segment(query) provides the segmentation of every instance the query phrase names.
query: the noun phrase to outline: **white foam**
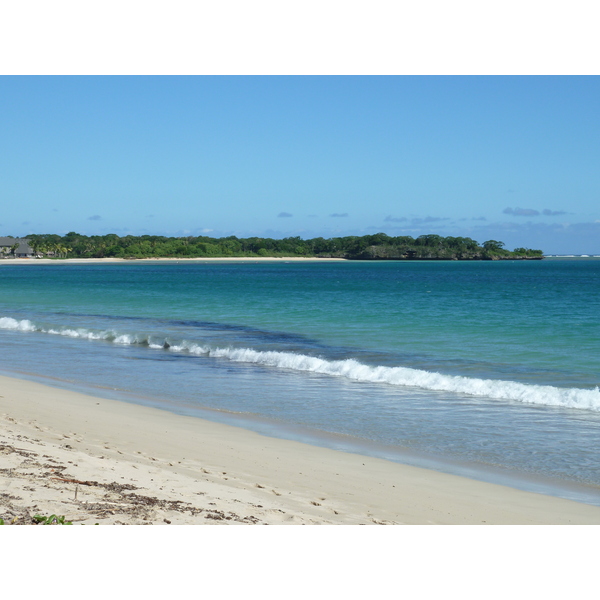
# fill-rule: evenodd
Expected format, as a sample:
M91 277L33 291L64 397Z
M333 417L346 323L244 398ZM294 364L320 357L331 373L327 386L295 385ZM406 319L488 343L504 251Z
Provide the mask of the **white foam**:
M238 362L246 362L301 371L312 372L342 377L361 382L383 383L400 386L407 386L436 391L444 391L483 397L519 401L524 403L549 405L600 411L600 391L597 387L593 390L524 384L510 381L490 380L448 375L404 367L369 366L352 359L337 361L329 361L321 358L282 352L263 352L250 349L216 349L209 352L210 356L221 357Z
M28 320L24 320L18 321L15 319L8 317L0 317L0 329L7 329L25 331L35 331L35 326Z
M360 382L381 383L396 386L412 387L434 391L451 392L479 397L509 400L527 403L600 411L600 389L561 388L508 381L484 379L448 375L405 367L368 366L353 359L332 361L317 357L287 352L260 351L249 348L215 348L184 340L178 342L150 340L149 335L128 333L121 334L111 331L94 331L83 328L75 329L65 327L59 329L38 327L28 320L18 320L8 317L0 317L0 328L28 332L38 332L92 340L104 340L123 345L138 344L147 344L149 348L211 357L303 372L310 372L345 378Z

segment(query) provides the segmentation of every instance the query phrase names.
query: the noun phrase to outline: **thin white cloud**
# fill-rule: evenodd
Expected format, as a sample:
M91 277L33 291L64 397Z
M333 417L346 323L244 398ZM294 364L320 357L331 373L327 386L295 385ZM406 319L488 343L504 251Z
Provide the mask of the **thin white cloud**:
M434 217L428 216L424 218L415 218L411 219L412 224L414 225L418 225L427 223L431 223L443 221L447 221L450 219L448 218Z
M536 216L540 215L540 212L534 209L525 209L517 207L514 208L508 207L503 210L503 214L508 214L516 216Z

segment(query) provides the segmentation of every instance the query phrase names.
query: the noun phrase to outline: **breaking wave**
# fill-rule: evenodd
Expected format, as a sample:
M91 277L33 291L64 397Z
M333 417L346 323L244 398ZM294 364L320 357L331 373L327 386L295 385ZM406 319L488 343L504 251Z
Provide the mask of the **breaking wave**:
M381 383L396 386L412 387L434 391L451 392L479 397L516 401L524 403L600 411L600 389L562 388L548 386L527 384L511 381L483 379L444 374L406 367L369 366L354 359L334 360L290 352L264 351L247 348L217 348L184 340L176 341L149 334L118 333L112 330L96 331L85 328L45 328L34 324L28 320L18 320L8 317L0 317L0 329L34 332L93 340L103 340L117 344L130 345L142 345L155 349L225 359L235 362L249 363L303 372L309 372L344 378L358 382Z

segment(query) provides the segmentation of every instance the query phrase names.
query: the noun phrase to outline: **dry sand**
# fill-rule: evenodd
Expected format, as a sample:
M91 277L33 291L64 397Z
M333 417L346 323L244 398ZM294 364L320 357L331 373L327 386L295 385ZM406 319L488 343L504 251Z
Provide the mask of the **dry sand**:
M6 523L29 524L35 514L64 516L73 523L140 524L600 524L600 508L579 503L382 460L268 437L240 428L132 404L94 397L13 378L0 377L0 516Z

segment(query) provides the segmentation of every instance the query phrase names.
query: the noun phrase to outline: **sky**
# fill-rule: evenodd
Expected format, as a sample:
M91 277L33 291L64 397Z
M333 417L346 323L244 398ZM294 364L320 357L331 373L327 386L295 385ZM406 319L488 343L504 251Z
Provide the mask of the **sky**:
M364 234L468 236L480 242L491 239L503 241L509 249L523 246L554 254L600 253L600 77L594 76L18 76L0 75L0 235L24 236L36 233L197 236L327 237Z

